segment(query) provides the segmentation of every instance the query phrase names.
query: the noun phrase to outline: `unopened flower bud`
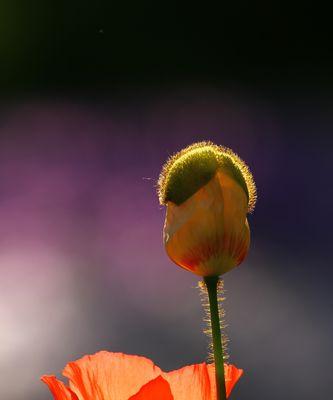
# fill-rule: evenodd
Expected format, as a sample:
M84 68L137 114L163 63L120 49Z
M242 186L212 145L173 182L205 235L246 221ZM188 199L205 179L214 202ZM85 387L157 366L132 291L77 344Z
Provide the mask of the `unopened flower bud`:
M250 241L250 232L246 214L254 209L256 198L256 188L251 174L245 163L234 153L229 149L214 144L210 142L200 142L187 147L170 158L163 167L158 183L158 191L160 203L167 206L164 230L164 242L167 254L176 264L201 276L218 276L230 270L241 263L247 255Z

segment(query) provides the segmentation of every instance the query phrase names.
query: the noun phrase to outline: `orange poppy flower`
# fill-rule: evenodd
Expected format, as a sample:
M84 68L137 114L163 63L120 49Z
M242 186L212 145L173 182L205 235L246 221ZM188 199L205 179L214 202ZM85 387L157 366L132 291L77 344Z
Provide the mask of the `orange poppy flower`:
M45 375L41 378L48 386L53 395L55 400L212 400L216 400L215 376L213 364L204 363L187 366L175 371L164 372L149 359L138 356L102 351L92 355L88 355L74 362L68 363L62 374L69 379L69 387L60 381L53 375L49 376ZM227 397L244 371L232 365L224 364Z

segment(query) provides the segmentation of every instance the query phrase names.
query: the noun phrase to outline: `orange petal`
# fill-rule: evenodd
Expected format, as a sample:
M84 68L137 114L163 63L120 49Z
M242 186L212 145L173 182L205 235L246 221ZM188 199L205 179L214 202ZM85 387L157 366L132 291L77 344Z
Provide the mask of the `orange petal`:
M47 384L55 400L78 400L78 398L74 392L69 388L67 387L53 375L49 376L45 375L41 377L42 381Z
M129 400L175 400L170 390L170 386L166 380L162 376L158 376L158 377L152 380L146 384L140 389L138 393L130 397Z
M175 400L216 400L215 368L213 364L202 363L185 367L168 373L164 373L163 376L169 383ZM224 364L225 372L226 390L227 398L230 394L232 389L242 374L244 370L238 370L235 366Z
M160 375L162 371L150 360L144 357L102 351L92 355L88 355L74 362L69 362L62 373L70 380L70 387L77 395L80 400L96 399L101 400L108 400L112 399L125 400L139 391L143 385Z

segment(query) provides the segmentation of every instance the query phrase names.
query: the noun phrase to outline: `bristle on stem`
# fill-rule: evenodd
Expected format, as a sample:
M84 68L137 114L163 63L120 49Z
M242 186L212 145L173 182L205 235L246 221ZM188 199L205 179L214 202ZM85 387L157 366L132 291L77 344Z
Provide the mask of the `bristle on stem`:
M198 287L202 305L204 310L204 315L203 320L205 325L203 331L207 335L208 339L208 346L207 363L214 363L214 358L212 336L212 332L209 301L207 288L204 281L198 281ZM224 361L229 360L229 351L228 347L229 339L225 331L228 326L225 320L225 310L222 303L226 299L226 295L224 285L224 281L220 278L217 285L217 292L219 312L221 333L222 341L223 355Z

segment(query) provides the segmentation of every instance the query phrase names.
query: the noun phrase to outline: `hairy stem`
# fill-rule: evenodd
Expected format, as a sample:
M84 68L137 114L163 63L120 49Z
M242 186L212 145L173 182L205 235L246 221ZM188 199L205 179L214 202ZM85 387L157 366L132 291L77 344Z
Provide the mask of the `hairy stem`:
M217 396L217 400L226 400L226 393L225 384L224 369L223 350L222 345L219 312L217 293L217 287L219 279L218 277L205 277L204 281L206 285L208 293L211 323L213 343L213 348L215 367L216 382Z

